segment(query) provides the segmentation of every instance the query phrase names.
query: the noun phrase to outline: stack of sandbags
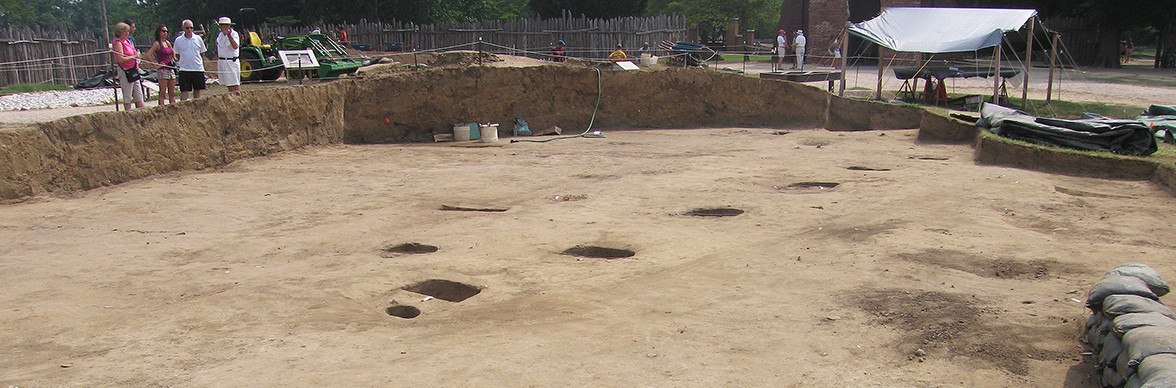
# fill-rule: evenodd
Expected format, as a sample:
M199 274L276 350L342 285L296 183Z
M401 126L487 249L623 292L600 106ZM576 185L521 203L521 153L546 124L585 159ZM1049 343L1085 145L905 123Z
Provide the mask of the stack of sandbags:
M1144 264L1125 264L1112 269L1097 283L1091 288L1086 305L1093 313L1087 320L1084 341L1097 354L1096 367L1101 376L1101 385L1105 387L1176 387L1176 313L1158 301L1159 297L1169 293L1170 288L1157 271Z

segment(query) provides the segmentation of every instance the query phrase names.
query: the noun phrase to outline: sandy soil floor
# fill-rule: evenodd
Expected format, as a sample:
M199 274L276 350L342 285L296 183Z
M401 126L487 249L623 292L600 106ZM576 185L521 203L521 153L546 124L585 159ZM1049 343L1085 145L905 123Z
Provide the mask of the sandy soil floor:
M167 175L64 197L44 198L0 207L0 384L20 386L163 386L388 385L469 386L1009 386L1094 387L1093 366L1077 341L1085 316L1084 291L1113 265L1139 260L1173 277L1172 244L1164 240L1176 232L1176 198L1146 182L1077 178L974 164L969 146L916 144L914 131L852 132L726 128L719 129L606 132L607 138L477 147L425 145L330 146L237 162L219 170ZM605 259L560 254L578 245L634 251L633 257ZM688 216L696 208L731 208L745 211L733 217ZM420 254L387 252L404 243L433 245L437 252ZM442 211L442 205L508 209L501 212ZM431 279L459 282L425 289L403 289Z

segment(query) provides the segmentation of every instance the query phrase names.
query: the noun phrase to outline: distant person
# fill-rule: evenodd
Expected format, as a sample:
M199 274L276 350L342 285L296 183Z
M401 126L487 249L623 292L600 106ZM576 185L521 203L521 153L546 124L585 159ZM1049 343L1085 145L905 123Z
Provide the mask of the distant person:
M202 90L206 89L203 59L201 55L206 51L206 46L202 38L194 33L194 27L191 20L182 20L183 34L178 35L173 45L178 69L177 80L180 91L180 101L187 100L189 92L194 92L194 97L199 98Z
M566 46L564 40L558 40L557 44L552 48L552 58L554 62L566 62L567 58Z
M120 21L113 27L116 38L111 44L114 57L119 66L116 72L122 89L124 106L127 111L131 110L133 101L135 109L145 107L144 98L138 64L138 60L141 56L139 52L129 40L130 26Z
M842 52L841 48L841 44L840 35L833 40L830 47L829 52L833 56L832 63L832 67L835 69L839 69L841 65Z
M776 39L776 49L777 61L773 70L778 70L783 69L783 64L786 53L787 43L787 39L785 30L779 30L779 33Z
M229 92L235 92L239 91L241 82L240 79L239 46L240 36L232 27L234 25L229 17L222 17L217 21L221 31L216 38L218 59L217 64L218 75L220 83L228 88Z
M629 58L623 50L622 44L617 44L616 50L609 55L609 59L615 61L625 60Z
M321 30L317 27L316 26L313 30L312 28L311 34L321 34Z
M639 50L639 57L643 57L645 54L649 54L650 53L650 49L649 42L643 42L642 46Z
M1134 44L1133 39L1128 38L1130 39L1127 39L1127 62L1131 62L1130 61L1133 56L1134 50Z
M797 30L795 34L796 34L793 44L794 50L796 54L796 63L794 68L799 70L803 70L805 53L806 49L806 45L807 41L803 33L803 30Z
M349 40L347 32L344 28L339 28L338 33L339 38L341 42L345 44L349 42Z
M169 31L167 25L160 25L155 32L153 44L145 56L149 58L154 58L155 63L159 65L157 72L157 76L159 87L159 105L164 106L165 96L170 103L175 103L176 99L175 95L176 79L173 44L169 41Z
M131 44L132 46L135 45L133 38L133 35L136 31L136 25L133 20L128 18L121 21L129 26L130 26L130 30L128 34L127 39Z
M1120 57L1120 63L1127 63L1129 59L1128 54L1128 46L1126 40L1121 40L1120 43L1119 53Z

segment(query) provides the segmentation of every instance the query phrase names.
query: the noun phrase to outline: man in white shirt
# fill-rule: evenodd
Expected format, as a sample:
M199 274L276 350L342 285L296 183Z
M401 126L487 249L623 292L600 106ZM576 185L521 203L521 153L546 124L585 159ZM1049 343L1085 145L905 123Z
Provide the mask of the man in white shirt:
M786 34L785 30L779 30L779 33L776 39L777 57L777 62L775 70L783 69L783 64L786 53L787 41Z
M192 20L182 20L182 28L184 33L177 36L173 45L178 69L177 80L180 91L180 101L188 100L189 92L193 92L195 98L200 98L201 91L206 88L203 59L200 55L206 51L206 46L201 36L194 34Z
M232 27L233 23L229 17L221 17L218 21L221 32L216 38L218 59L217 66L219 81L221 84L228 87L229 92L237 92L240 88L240 82L239 46L240 36Z
M806 53L806 44L807 42L802 30L797 30L796 33L793 44L796 55L796 69L803 70L805 51Z

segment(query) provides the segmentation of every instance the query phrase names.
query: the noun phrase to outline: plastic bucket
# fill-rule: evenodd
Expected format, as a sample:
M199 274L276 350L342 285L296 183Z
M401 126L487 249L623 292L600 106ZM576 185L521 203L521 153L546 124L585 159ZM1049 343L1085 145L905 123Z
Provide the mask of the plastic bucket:
M471 140L470 135L471 135L470 128L468 124L463 123L461 124L454 124L453 127L454 141L466 141Z
M499 124L495 123L490 124L484 124L480 125L481 137L481 141L485 143L490 143L498 141L498 128Z

